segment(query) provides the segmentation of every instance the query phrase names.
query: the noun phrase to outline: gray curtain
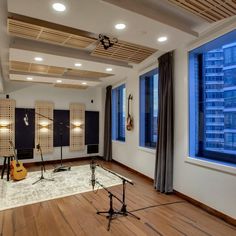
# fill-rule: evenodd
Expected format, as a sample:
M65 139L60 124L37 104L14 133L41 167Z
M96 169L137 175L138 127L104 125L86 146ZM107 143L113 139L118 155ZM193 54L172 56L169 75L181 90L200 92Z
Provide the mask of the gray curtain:
M159 63L159 70L158 93L158 138L156 150L156 160L154 181L154 185L157 190L163 193L171 193L173 190L173 134L174 136L173 127L173 51L165 54L158 59Z
M107 161L111 161L112 159L112 139L111 135L112 129L111 124L112 126L111 108L111 100L112 86L108 86L106 89L106 93L105 110L105 115L104 132L104 159Z

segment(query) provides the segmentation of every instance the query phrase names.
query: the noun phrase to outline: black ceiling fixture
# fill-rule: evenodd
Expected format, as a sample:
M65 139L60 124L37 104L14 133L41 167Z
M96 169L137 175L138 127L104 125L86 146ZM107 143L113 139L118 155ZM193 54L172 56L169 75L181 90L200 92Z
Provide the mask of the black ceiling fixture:
M111 40L108 36L101 34L99 34L99 40L103 46L105 50L106 50L111 47L116 43L118 42L118 39L114 38Z

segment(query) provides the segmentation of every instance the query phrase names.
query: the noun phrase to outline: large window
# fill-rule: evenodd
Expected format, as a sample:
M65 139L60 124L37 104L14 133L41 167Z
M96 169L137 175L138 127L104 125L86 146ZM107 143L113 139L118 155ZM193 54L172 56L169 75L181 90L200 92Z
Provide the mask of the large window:
M112 139L114 140L125 141L125 103L126 99L125 86L124 84L120 86L113 89L112 92Z
M190 112L189 136L190 140L190 156L194 157L205 158L232 163L236 163L236 30L235 30L193 50L189 54L189 94L190 104L189 108Z
M140 77L140 146L146 147L153 148L156 146L157 138L157 130L158 108L158 78L157 69L155 69L141 76Z

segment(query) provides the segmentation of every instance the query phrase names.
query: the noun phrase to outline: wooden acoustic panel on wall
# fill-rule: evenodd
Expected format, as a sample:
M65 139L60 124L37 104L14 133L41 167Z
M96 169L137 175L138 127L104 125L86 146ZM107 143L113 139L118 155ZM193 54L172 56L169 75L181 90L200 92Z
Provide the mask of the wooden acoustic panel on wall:
M170 2L180 7L193 13L194 14L199 16L205 19L210 22L215 22L236 15L236 0L167 0Z
M73 151L81 151L85 149L85 143L84 145L85 135L85 130L84 132L85 126L85 106L84 104L76 103L71 103L69 107L70 109L70 150Z
M155 49L127 42L120 40L111 47L106 50L104 48L102 44L100 42L97 46L92 52L91 55L105 58L110 59L118 60L127 62L136 63L140 63L147 58L157 51L157 49Z
M82 49L87 47L97 41L97 39L88 36L82 35L81 30L76 29L44 21L22 16L8 17L8 32L13 35L18 37L30 39L38 41L43 41L68 47L78 48Z
M52 102L42 101L36 101L35 104L35 145L40 144L42 151L44 154L53 152L53 120L52 122L53 117L53 113L54 105Z
M15 141L15 100L9 99L0 99L0 156L6 156L13 155L13 149L11 146L9 141L13 142L14 145Z

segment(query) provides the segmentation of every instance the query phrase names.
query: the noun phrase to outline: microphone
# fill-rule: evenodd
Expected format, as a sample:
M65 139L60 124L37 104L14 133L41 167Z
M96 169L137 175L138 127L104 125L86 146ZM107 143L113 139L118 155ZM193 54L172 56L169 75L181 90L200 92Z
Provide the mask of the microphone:
M90 164L91 174L91 183L93 191L94 191L95 186L96 182L95 173L96 167L96 163L93 158Z
M26 126L29 126L28 116L27 113L26 113L23 119Z

